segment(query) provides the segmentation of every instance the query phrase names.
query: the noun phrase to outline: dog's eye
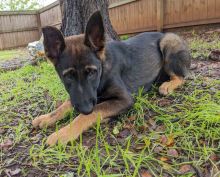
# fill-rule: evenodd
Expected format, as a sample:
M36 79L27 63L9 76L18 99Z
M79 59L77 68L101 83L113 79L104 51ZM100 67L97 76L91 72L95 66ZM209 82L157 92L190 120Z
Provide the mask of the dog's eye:
M86 71L87 77L91 78L92 77L98 72L96 71L98 70L94 69L88 68L90 69L86 69Z
M73 80L75 73L74 71L69 71L69 72L64 74L64 77L69 80Z

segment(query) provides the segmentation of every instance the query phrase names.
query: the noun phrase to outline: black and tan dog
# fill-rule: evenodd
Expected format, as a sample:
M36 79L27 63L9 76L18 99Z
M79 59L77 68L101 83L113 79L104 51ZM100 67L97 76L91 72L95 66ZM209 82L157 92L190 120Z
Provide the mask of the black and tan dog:
M38 117L33 120L33 126L38 127L50 126L65 116L66 112L71 111L73 106L80 114L71 123L48 137L47 144L52 145L56 144L58 140L64 144L76 138L84 131L96 123L98 117L101 117L101 121L124 112L133 105L132 93L136 93L139 87L143 86L147 92L154 82L164 81L159 88L160 94L165 95L169 94L184 83L184 77L188 71L190 64L190 58L188 50L185 44L177 35L170 33L165 34L156 32L143 33L122 42L117 41L105 42L105 33L102 18L99 12L95 12L90 18L86 28L85 34L64 38L60 31L52 27L47 27L43 28L44 42L45 52L47 56L52 62L71 99L67 101L56 110L49 114Z

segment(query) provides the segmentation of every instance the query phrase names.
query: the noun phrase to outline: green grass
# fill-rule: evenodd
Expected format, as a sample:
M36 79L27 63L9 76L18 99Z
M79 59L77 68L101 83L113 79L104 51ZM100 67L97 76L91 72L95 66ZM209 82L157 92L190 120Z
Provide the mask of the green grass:
M28 174L34 169L36 174L47 176L58 176L62 177L77 176L82 176L87 177L91 176L108 177L129 176L133 177L140 176L140 169L146 169L154 176L162 176L166 174L172 176L189 177L197 175L193 172L189 172L185 174L180 174L180 168L184 165L189 164L203 174L207 165L211 169L217 169L220 163L211 157L220 154L220 81L212 78L205 79L201 73L192 80L188 80L183 87L167 97L163 97L158 94L158 87L154 86L150 92L146 93L140 88L138 93L135 97L136 101L133 107L126 113L120 116L117 120L100 125L100 122L82 135L78 140L72 142L66 146L59 144L52 148L47 148L45 145L46 138L52 133L70 122L76 116L75 112L70 113L65 119L57 123L56 127L40 130L32 130L31 120L40 115L50 112L56 108L58 104L69 98L53 67L50 63L42 62L37 66L26 66L14 71L4 72L0 70L0 129L6 130L6 133L0 135L0 144L10 138L13 142L12 148L9 152L1 149L0 153L2 168L0 168L0 175L11 162L18 164L18 167L22 169L22 177ZM207 38L202 38L195 33L193 38L187 39L194 58L201 56L207 57L209 51L216 48L220 48L219 37L215 35L211 35ZM0 60L13 58L18 55L15 51L0 51ZM174 157L168 151L175 150L178 154ZM12 158L9 154L15 154Z
M189 42L189 46L191 50L191 54L193 58L203 57L207 58L209 53L212 49L219 49L220 47L220 38L218 33L214 33L205 38L200 36L196 34L194 34L194 38L192 38L187 42Z
M23 49L14 49L10 50L6 50L0 51L0 61L3 61L15 58L27 56L27 51L26 51Z
M206 87L201 87L202 82L202 77L198 77L194 80L186 83L185 87L173 94L165 98L158 95L157 86L150 93L144 94L141 88L136 98L136 102L131 110L127 114L123 114L118 120L111 123L102 125L98 124L82 136L76 141L67 146L58 145L53 148L45 148L45 141L47 136L54 131L68 123L71 120L67 119L57 124L57 128L39 130L34 133L30 133L31 129L31 120L36 116L47 113L55 109L57 102L66 100L67 95L60 81L51 64L44 62L37 66L26 66L16 71L4 72L0 73L0 86L1 90L0 97L0 123L4 129L10 130L1 137L1 142L9 137L13 139L15 152L17 145L27 147L27 152L28 162L35 168L51 176L58 174L65 176L76 174L79 176L106 176L110 177L123 176L138 176L140 168L145 168L149 170L152 175L159 176L165 173L176 176L180 167L184 164L190 164L197 167L202 167L206 163L210 162L216 164L209 158L213 154L218 154L220 146L219 141L220 134L219 130L220 126L220 99L219 80L209 80ZM117 137L128 126L131 133L126 137L121 139ZM172 157L166 153L172 148L178 151L178 157ZM173 103L164 106L160 106L160 102L164 99L168 99ZM172 142L172 145L167 145L162 142L164 135ZM18 151L13 160L19 161L19 157L23 155L23 151ZM38 142L34 143L38 134L42 136ZM161 152L155 152L156 147L162 147ZM215 94L210 91L211 87L216 89ZM28 169L24 168L22 174L28 173ZM153 123L158 129L151 129ZM161 157L169 159L165 162ZM130 117L136 117L132 120L128 119ZM4 152L1 152L1 156L5 156ZM60 165L64 168L57 169ZM65 172L70 170L70 174Z
M129 35L121 35L120 38L120 40L127 40L129 37Z

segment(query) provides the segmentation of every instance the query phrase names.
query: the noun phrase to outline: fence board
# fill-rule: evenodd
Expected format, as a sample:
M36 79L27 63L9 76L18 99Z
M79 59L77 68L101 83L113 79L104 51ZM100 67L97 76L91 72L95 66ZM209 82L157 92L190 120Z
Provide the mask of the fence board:
M10 16L3 15L5 16L0 16L0 32L12 30L19 30L25 28L32 28L37 27L37 19L36 15L8 15Z
M61 23L61 15L59 3L58 5L53 7L49 9L44 11L45 12L40 13L41 26L43 27L44 26L48 26L48 25L52 26L56 26L59 23Z
M208 6L207 4L208 8L208 12L207 16L210 18L216 17L215 16L215 0L208 0Z
M215 5L215 13L216 13L215 17L219 17L220 19L220 0L215 0L216 5ZM214 9L210 9L210 10L214 10Z
M36 41L34 40L39 39L39 31L37 30L33 30L35 31L25 31L21 32L7 33L0 34L0 40L1 38L2 47L0 44L0 49L4 49L13 48L20 46L24 46L28 44L31 41Z

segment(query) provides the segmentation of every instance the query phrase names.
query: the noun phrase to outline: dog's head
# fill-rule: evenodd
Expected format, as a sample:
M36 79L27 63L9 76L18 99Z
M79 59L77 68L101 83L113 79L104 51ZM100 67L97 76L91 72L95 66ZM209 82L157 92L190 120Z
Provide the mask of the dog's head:
M64 39L63 35L59 30L53 27L45 27L42 29L44 38L44 43L45 53L52 63L53 63L58 74L64 84L66 89L70 96L72 105L81 113L88 114L92 112L93 108L97 101L97 91L99 84L101 76L102 70L102 62L105 56L104 49L105 39L104 28L102 19L101 15L99 11L96 11L90 18L87 24L85 34L68 37Z

